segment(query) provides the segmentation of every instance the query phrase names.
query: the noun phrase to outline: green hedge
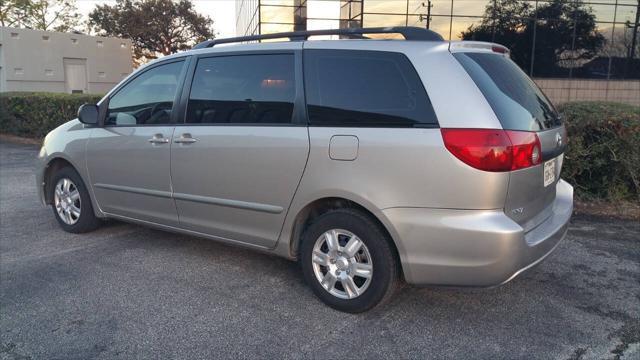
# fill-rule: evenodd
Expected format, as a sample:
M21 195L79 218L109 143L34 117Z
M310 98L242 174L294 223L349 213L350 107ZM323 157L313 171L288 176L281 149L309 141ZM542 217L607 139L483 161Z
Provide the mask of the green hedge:
M623 200L640 201L640 107L616 103L596 102L575 102L561 105L558 109L563 115L566 122L569 140L562 176L575 186L577 197L585 200L594 199L601 199L613 201ZM31 138L42 138L52 129L65 122L76 117L78 107L84 103L95 103L102 97L98 95L43 93L1 93L0 98L0 132Z
M97 103L103 95L47 93L13 92L0 93L0 132L30 138L43 138L48 132L61 124L77 117L77 111L79 106L85 103Z
M640 200L640 107L616 103L598 102L573 102L558 107L566 122L569 141L564 163L562 176L574 186L577 197L585 200L594 199L602 199L610 201L618 201L622 200L635 201Z

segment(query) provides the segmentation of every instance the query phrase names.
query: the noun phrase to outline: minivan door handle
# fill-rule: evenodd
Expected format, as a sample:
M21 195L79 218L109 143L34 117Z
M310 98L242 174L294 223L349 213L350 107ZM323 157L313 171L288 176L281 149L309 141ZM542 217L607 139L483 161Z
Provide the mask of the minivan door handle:
M154 144L164 144L169 142L169 139L165 138L164 138L162 134L154 134L152 138L148 139L148 142Z
M184 133L178 138L173 141L176 143L189 144L197 142L197 139L193 138L190 133Z

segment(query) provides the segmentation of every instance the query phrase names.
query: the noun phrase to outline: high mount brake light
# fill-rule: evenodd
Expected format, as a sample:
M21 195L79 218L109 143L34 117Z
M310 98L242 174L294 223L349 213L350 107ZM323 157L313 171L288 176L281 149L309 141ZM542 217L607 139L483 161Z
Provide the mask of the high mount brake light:
M495 172L511 171L526 168L540 164L542 161L540 141L535 132L489 129L441 129L445 146L453 155L468 165L480 170Z
M505 54L509 53L509 50L505 47L501 46L497 46L495 45L491 47L492 51L498 53Z

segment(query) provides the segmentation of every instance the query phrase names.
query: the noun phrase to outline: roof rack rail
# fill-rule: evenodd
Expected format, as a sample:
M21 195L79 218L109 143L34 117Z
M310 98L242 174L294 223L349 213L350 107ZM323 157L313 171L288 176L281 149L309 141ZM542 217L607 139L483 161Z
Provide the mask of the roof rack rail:
M287 32L259 35L255 35L207 40L194 46L193 49L199 49L212 47L219 44L244 42L271 39L289 38L290 41L307 40L310 36L329 35L337 35L363 39L368 39L364 34L401 34L406 40L423 41L445 41L440 35L433 31L427 29L416 27L399 27L352 28L302 31Z

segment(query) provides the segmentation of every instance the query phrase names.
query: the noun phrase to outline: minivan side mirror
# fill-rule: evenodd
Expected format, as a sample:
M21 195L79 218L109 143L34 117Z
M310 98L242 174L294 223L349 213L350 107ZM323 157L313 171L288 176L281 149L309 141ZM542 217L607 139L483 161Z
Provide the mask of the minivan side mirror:
M78 118L82 123L90 125L98 125L99 110L97 105L93 104L84 104L79 107L78 114Z

